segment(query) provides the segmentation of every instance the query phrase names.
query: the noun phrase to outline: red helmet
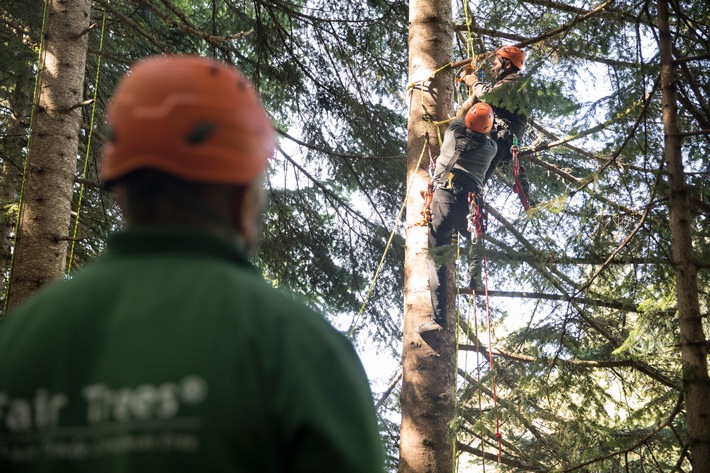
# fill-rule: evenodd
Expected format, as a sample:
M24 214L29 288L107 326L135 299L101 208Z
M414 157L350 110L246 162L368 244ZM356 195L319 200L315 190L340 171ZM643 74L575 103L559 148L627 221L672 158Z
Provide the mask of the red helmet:
M188 181L242 184L250 181L264 171L275 146L273 127L262 106L257 93L243 74L234 68L213 60L196 56L157 56L137 63L118 85L108 110L109 140L104 146L101 179L105 182L114 181L137 169L147 168L159 170Z
M468 111L465 118L465 125L469 130L481 133L488 133L492 128L494 117L494 112L490 105L482 102L477 102Z
M514 46L504 46L497 50L495 54L502 57L506 58L511 61L511 63L519 69L522 69L526 57L525 53L521 48Z

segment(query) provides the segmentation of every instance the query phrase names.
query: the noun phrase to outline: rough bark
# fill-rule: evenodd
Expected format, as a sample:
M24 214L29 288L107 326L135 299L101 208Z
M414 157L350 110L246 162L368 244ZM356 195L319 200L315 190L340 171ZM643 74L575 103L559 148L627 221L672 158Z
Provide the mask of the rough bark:
M443 332L422 336L415 333L415 328L429 319L432 313L428 282L426 239L426 227L412 226L420 217L419 213L421 202L420 191L426 188L428 181L428 150L421 166L416 167L424 146L427 141L433 157L438 154L437 130L423 118L428 113L435 121L450 117L453 88L449 71L433 75L437 69L451 61L453 35L451 2L447 0L411 0L410 5L409 26L409 82L416 85L410 92L407 155L407 178L413 185L407 201L405 267L403 374L401 397L402 416L400 442L399 472L452 472L454 447L454 433L451 427L454 416L456 374L455 369L454 331L456 323L450 306L448 317L448 328ZM455 301L453 283L450 301Z
M16 202L18 197L17 191L21 172L19 165L22 161L23 149L27 144L26 135L31 107L30 99L32 88L32 76L30 66L18 70L14 86L14 91L8 102L12 114L7 123L7 132L0 142L0 148L3 152L2 167L0 171L0 201L4 207L0 217L0 287L4 296L7 272L12 256L12 246L17 214L16 207L11 204ZM23 40L20 36L12 40L16 44Z
M66 267L67 239L78 146L87 44L86 31L89 25L91 0L50 0L48 5L36 108L26 168L26 177L20 212L20 224L17 237L8 300L9 308L19 304L46 283L63 275Z
M673 65L672 42L669 25L668 0L658 0L659 39L660 43L662 96L664 135L664 155L669 173L670 185L670 216L671 244L675 270L679 323L683 387L688 429L688 441L693 471L697 473L710 472L710 385L707 359L708 345L703 329L699 304L697 270L693 258L689 193L686 183L681 151L681 138L678 122L676 77Z

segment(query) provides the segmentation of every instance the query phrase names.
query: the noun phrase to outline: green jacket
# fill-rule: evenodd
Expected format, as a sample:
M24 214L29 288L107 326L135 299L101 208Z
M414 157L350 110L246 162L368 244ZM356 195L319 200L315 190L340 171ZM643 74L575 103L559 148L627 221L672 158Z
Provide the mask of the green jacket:
M484 102L492 106L495 114L493 135L502 130L508 130L521 140L531 112L530 100L527 89L528 85L526 80L520 74L512 72L507 74L492 85L477 81L472 84L472 94Z
M357 355L348 341L316 313L268 285L236 247L197 231L164 228L129 230L110 237L106 254L71 279L52 284L0 322L0 472L59 472L377 472L383 469L383 453L369 386Z

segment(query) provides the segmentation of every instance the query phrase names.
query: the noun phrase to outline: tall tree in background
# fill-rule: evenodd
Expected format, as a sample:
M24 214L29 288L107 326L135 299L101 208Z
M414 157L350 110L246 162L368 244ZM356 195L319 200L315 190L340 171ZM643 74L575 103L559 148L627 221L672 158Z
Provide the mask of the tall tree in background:
M32 35L40 30L42 6L40 1L22 2L18 0L3 2L0 18L4 27L0 31L0 69L2 73L0 84L0 158L2 162L0 184L0 285L3 295L12 256L17 213L17 201L21 179L24 148L27 144L27 135L32 107L32 88L34 83L36 72L33 66L37 62L38 36Z
M402 415L400 441L399 472L449 472L453 465L453 433L451 426L454 415L456 367L455 362L454 337L456 321L451 309L447 315L449 324L443 332L423 338L414 332L416 327L433 317L428 281L427 246L426 227L414 225L420 219L419 210L421 203L420 191L425 191L429 180L429 156L437 156L439 151L438 133L431 121L443 121L451 116L453 96L451 78L446 74L435 74L438 69L451 62L453 31L451 27L452 13L450 0L412 0L409 4L409 81L412 87L408 95L409 117L407 148L407 181L412 183L407 200L407 233L405 257L403 365L401 396Z
M21 193L21 202L14 260L7 302L9 307L19 304L45 283L62 276L66 268L68 229L76 171L81 112L84 88L84 73L88 41L87 36L91 7L91 0L52 0L47 3L47 12L39 73L36 104L25 171L25 183Z
M710 379L708 371L708 343L703 330L703 320L699 303L697 270L693 244L690 193L687 186L683 163L681 136L678 113L676 84L677 78L673 61L673 42L669 19L669 1L658 0L658 19L664 139L663 154L669 170L671 247L675 273L682 366L682 380L688 421L688 440L693 471L700 473L710 472Z

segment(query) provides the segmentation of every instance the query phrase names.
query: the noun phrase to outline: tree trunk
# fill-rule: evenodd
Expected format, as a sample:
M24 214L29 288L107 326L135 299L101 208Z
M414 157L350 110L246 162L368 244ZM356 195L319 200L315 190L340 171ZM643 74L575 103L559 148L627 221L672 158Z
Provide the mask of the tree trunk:
M432 77L437 69L451 61L453 33L452 24L452 9L450 0L410 0L409 31L409 81L417 86L410 91L410 103L407 151L407 182L414 182L407 201L407 227L405 256L403 378L401 395L400 472L450 472L453 466L454 433L451 427L454 416L456 373L454 339L456 321L449 308L447 329L443 332L427 335L423 338L415 332L415 327L431 318L432 310L428 284L427 239L426 227L412 225L420 219L419 211L422 202L420 191L426 189L429 178L427 170L429 153L423 149L428 139L432 157L438 154L438 140L435 128L424 120L424 113L429 114L435 120L442 120L450 116L453 86L450 72L441 72ZM425 155L422 166L417 166L423 151ZM453 305L455 296L449 298Z
M16 207L8 204L17 202L22 159L27 141L26 136L31 109L32 79L32 70L29 61L17 68L15 86L8 102L12 116L7 121L7 134L0 139L0 147L4 154L0 176L0 201L8 205L0 215L0 287L4 296L7 282L6 277L12 257L12 251L13 237L17 214ZM10 48L20 48L19 44L25 38L18 36L10 40Z
M702 324L702 318L699 306L697 270L694 262L691 229L690 204L682 160L680 131L678 126L676 78L674 72L672 50L672 39L670 34L668 0L658 0L658 16L660 35L661 73L663 117L665 140L664 154L670 178L670 226L672 238L671 243L675 269L682 367L682 378L686 409L691 464L695 473L710 472L710 382L707 363L708 347Z
M87 44L86 31L89 25L91 0L49 0L44 36L44 48L40 65L37 104L31 134L26 169L26 179L21 201L20 220L8 297L8 307L16 306L44 284L63 275L66 267L67 239L78 146Z

